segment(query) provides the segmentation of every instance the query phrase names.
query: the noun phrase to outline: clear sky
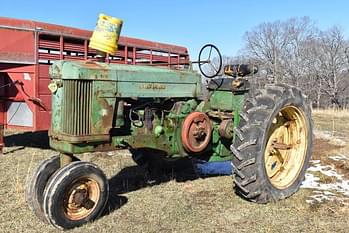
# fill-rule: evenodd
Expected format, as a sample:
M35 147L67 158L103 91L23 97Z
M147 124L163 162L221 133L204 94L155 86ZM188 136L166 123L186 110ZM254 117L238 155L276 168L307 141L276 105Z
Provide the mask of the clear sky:
M181 45L189 48L192 59L196 59L199 49L206 43L216 44L224 55L234 56L243 45L243 38L244 32L263 22L287 19L293 17L309 16L322 30L334 25L340 26L348 38L349 26L349 1L343 0L273 0L169 0L108 0L54 0L49 1L37 0L3 0L0 7L0 16L35 20L93 30L99 13L104 13L125 20L121 35Z

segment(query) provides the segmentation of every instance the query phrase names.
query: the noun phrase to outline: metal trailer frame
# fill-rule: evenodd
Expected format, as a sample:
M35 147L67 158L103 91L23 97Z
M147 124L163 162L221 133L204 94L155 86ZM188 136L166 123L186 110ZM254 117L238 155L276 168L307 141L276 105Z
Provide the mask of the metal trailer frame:
M119 41L118 50L115 54L105 57L101 57L96 50L88 48L89 39L92 34L91 31L34 21L0 17L0 123L5 128L27 131L35 131L48 130L50 125L51 101L51 93L47 87L50 81L49 72L49 68L53 61L58 60L82 60L101 61L102 58L107 63L117 63L135 65L150 65L165 66L170 68L179 69L187 68L189 65L189 56L187 48L179 46L126 37L121 36Z

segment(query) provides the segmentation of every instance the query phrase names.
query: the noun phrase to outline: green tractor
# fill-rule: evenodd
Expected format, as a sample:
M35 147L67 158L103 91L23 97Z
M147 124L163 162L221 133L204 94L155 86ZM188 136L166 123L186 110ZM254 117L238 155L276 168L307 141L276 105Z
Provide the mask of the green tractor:
M107 202L109 193L108 181L104 173L94 164L77 159L74 154L89 152L114 150L119 148L130 149L135 158L146 158L151 153L165 160L175 160L183 158L196 158L211 162L231 161L235 191L245 199L259 203L275 201L289 197L299 189L310 159L312 146L312 126L310 105L306 97L297 88L281 84L267 85L261 89L256 88L247 80L257 72L257 67L252 65L235 64L227 65L222 69L222 59L217 48L210 44L201 49L198 61L199 68L208 79L207 85L203 85L201 75L192 69L176 70L151 66L138 66L92 62L58 61L51 66L52 116L51 128L49 132L50 146L61 154L41 163L33 175L27 190L27 199L31 208L39 218L61 229L72 228L94 220L101 214ZM210 57L214 52L218 54L213 65ZM204 60L204 54L210 54ZM207 67L211 67L209 73Z

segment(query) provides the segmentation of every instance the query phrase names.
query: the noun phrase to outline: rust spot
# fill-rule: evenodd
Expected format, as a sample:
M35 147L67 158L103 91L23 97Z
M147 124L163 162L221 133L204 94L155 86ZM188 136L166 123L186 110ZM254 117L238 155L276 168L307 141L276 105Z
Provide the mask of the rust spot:
M113 116L113 112L114 108L113 106L109 104L105 98L98 98L98 101L101 107L101 111L103 111L101 118L101 125L105 131L105 133L107 133L112 124Z

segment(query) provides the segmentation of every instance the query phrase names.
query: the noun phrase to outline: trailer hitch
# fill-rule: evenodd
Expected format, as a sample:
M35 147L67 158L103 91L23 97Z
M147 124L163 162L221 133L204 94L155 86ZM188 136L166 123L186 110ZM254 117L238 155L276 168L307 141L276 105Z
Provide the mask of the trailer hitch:
M44 110L47 111L48 109L41 99L39 98L30 96L24 89L24 83L21 81L17 80L13 82L17 87L19 91L20 91L22 95L27 97L28 100L33 102L35 104L39 106Z

